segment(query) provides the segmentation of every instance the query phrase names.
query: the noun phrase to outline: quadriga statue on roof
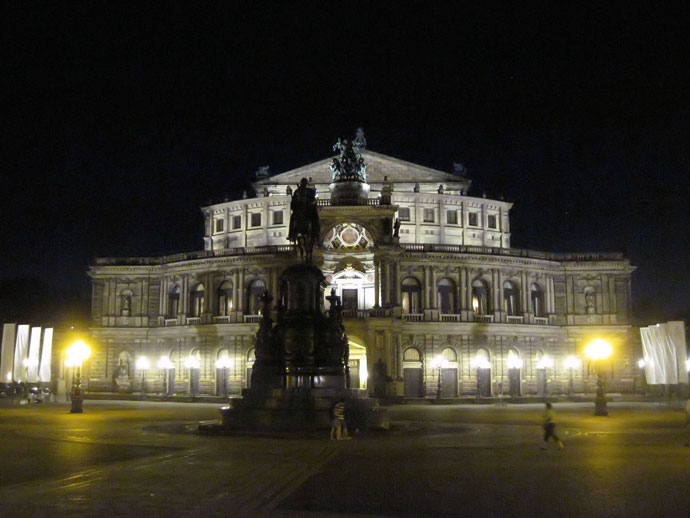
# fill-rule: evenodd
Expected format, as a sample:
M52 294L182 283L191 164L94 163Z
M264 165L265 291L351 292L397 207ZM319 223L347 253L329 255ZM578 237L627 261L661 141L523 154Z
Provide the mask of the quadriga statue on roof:
M313 248L318 241L320 233L320 228L316 200L316 193L315 189L308 187L308 179L302 178L299 185L292 195L292 199L290 207L291 211L291 215L288 240L297 244L303 261L311 264Z

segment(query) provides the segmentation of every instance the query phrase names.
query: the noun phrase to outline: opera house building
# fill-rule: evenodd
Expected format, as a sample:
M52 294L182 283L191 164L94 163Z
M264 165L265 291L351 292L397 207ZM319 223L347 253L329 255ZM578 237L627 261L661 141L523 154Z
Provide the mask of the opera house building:
M343 319L349 341L349 387L369 389L373 394L408 398L515 397L592 393L597 377L582 351L589 341L603 337L613 345L614 354L602 365L609 393L634 391L638 342L631 321L631 275L634 268L622 254L590 252L555 253L511 247L510 202L469 195L471 181L460 164L447 173L369 151L360 133L352 142L337 142L335 156L272 176L263 168L257 172L252 196L204 207L203 250L160 257L97 258L89 271L92 284L92 322L90 330L94 353L85 376L88 391L193 397L237 395L250 384L254 358L253 342L262 316L261 295L266 291L278 302L282 272L301 258L288 238L292 193L304 177L316 191L321 235L312 260L325 274L324 304L333 289L341 301ZM348 174L338 178L335 164L345 164Z

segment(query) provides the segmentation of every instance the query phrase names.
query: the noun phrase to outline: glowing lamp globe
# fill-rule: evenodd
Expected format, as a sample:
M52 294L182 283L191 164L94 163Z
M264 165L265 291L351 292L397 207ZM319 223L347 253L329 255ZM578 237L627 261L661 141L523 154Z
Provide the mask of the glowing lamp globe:
M67 358L66 362L73 366L79 366L85 360L90 356L91 352L90 348L81 340L77 340L66 350Z
M602 339L595 339L586 346L585 350L585 354L589 359L594 360L602 360L608 358L612 353L612 347L609 343Z

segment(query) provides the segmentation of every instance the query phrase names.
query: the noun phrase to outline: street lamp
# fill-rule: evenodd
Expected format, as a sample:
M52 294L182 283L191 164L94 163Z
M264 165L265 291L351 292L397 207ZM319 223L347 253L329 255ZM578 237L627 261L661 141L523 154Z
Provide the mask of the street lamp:
M142 393L146 392L145 387L145 378L146 372L150 367L150 363L149 359L145 356L141 356L136 359L135 368L141 372L141 389Z
M91 354L90 348L81 340L76 340L66 351L67 358L65 362L65 367L71 367L75 369L72 381L71 394L71 408L70 413L83 413L83 396L81 384L81 368L83 363Z
M573 374L574 370L580 367L581 362L576 356L571 355L565 358L564 363L565 368L569 370L569 395L572 396L574 391L574 387Z
M215 365L216 369L222 369L223 375L223 396L226 397L228 396L227 378L227 370L231 367L233 363L228 355L224 355L216 360Z
M442 391L442 369L448 366L449 362L441 355L437 355L433 360L432 358L431 364L432 368L438 368L439 371L438 376L438 381L436 399L439 400L441 399Z
M605 384L601 364L601 360L607 359L612 353L612 346L604 340L599 338L594 340L587 345L585 349L585 354L594 364L597 376L597 389L595 401L595 407L594 416L608 416L607 404L605 396Z

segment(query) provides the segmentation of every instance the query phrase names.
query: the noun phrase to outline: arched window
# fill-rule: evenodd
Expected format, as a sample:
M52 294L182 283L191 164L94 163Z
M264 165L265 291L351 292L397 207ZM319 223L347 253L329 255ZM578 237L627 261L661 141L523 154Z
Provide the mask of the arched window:
M180 294L180 286L174 286L170 291L168 297L168 315L173 318L177 316L179 312Z
M132 313L132 299L133 295L130 290L123 290L120 297L121 299L121 316L130 316Z
M596 314L597 310L596 309L596 292L595 288L591 286L587 286L584 290L585 310L586 314Z
M503 285L504 310L508 315L513 316L518 314L519 310L519 290L516 284L509 281L505 281Z
M507 365L508 369L519 369L523 366L523 362L520 357L519 352L515 349L510 349L508 352L507 361Z
M247 296L246 313L252 315L257 315L261 314L262 304L260 299L266 288L263 280L259 279L255 279L249 283L247 291Z
M418 349L414 347L409 347L404 350L403 357L403 361L421 362L421 355Z
M190 293L190 315L193 317L201 317L204 312L205 308L205 290L204 286L200 282Z
M455 283L450 278L442 278L437 285L437 294L438 306L442 314L453 314L457 313L456 294L456 290Z
M421 311L421 287L419 281L412 277L407 277L402 282L402 309L403 313L411 314L420 313Z
M233 287L232 282L226 280L221 283L218 289L218 315L223 316L227 316L234 310L233 303Z
M447 347L442 352L442 358L448 362L457 362L457 354L455 350L453 348Z
M530 289L530 298L533 312L534 316L541 317L544 315L544 299L543 292L540 286L536 283L532 283Z
M472 283L472 309L474 310L475 314L482 315L488 314L489 310L488 295L488 290L486 282L481 279L475 279Z
M489 351L484 348L479 348L471 360L471 367L478 369L490 369L491 367Z

